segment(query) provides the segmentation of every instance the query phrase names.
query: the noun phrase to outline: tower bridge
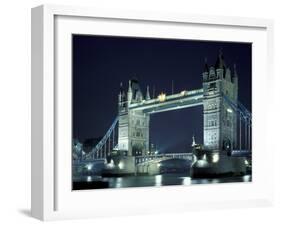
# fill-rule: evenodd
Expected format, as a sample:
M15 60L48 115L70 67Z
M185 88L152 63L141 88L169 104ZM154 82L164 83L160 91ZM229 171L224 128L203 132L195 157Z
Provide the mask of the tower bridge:
M161 112L177 110L181 109L195 106L202 105L203 95L203 89L196 89L198 90L185 91L187 90L182 91L179 93L168 95L161 93L157 98L151 99L146 99L139 103L134 103L129 106L129 110L142 111L146 114L160 113Z
M156 155L150 156L149 137L150 114L158 113L203 105L203 126L204 140L199 155L194 154L194 160L190 159L191 154L186 154L186 158L193 162L194 168L206 168L211 167L216 168L216 173L224 172L227 164L235 166L239 170L243 168L244 160L239 154L251 153L251 128L252 120L251 114L238 100L238 77L235 64L232 71L226 65L222 53L220 53L214 66L209 66L206 61L202 75L202 88L191 90L184 90L178 93L169 95L161 93L155 98L151 98L148 85L144 96L138 80L134 79L130 80L126 91L121 82L118 100L118 115L112 125L103 138L93 149L90 153L84 155L80 159L86 161L98 159L105 159L114 152L118 153L124 163L127 167L127 172L134 172L136 165L143 164L148 161L161 161L161 159L179 157L181 154L173 154L164 156Z

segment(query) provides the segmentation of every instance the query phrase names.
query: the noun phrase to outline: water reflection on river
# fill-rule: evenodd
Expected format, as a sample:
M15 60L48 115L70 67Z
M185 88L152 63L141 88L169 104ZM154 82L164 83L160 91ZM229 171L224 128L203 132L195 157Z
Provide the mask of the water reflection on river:
M74 178L74 183L78 181L78 183L82 181L87 182L94 184L96 180L96 182L106 182L108 188L114 188L137 187L153 186L176 185L180 185L203 184L223 183L234 182L251 182L251 176L249 175L233 177L218 178L210 179L192 179L188 176L180 174L164 174L162 175L155 175L151 176L147 175L141 176L137 176L115 177L97 177L87 176L79 178Z

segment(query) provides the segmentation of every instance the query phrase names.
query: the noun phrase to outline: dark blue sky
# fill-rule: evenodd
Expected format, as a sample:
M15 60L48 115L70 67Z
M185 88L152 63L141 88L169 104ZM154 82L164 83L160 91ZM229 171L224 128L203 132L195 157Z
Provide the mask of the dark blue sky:
M118 94L120 82L127 88L129 78L137 77L144 93L147 84L151 87L155 86L156 95L163 91L167 94L171 93L171 81L174 80L174 92L202 88L202 74L206 57L209 65L214 65L220 50L222 50L226 64L232 71L234 62L236 64L239 81L239 99L251 112L251 86L252 60L251 56L252 48L250 43L239 43L181 40L138 38L132 38L105 36L97 36L73 35L73 137L82 141L86 138L93 138L103 136L117 115ZM150 133L151 142L157 145L160 150L169 152L171 151L180 152L190 147L192 134L196 136L197 142L203 143L203 106L180 110L160 113L151 116Z

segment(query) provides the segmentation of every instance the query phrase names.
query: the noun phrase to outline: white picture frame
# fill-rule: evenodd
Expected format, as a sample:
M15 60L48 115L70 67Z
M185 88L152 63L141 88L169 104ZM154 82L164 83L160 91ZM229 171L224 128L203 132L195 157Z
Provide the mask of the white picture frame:
M249 18L205 16L164 13L106 10L66 6L44 5L32 9L32 187L32 193L31 210L32 216L42 220L49 220L94 217L181 211L201 209L263 206L273 204L273 179L264 172L273 171L272 160L272 150L265 149L269 141L266 121L269 107L271 103L268 97L272 94L273 76L272 67L273 57L273 24L271 20ZM188 26L193 29L188 39L195 39L241 41L254 42L253 55L253 144L254 153L253 158L253 183L238 183L203 185L189 187L181 186L173 186L157 188L141 188L113 189L72 192L70 184L71 166L67 150L71 156L69 136L71 129L70 97L71 85L71 71L69 67L71 49L67 40L71 32L90 34L98 30L103 34L110 34L123 35L130 30L132 36L151 36L150 30L157 30L154 37L170 37L170 33L166 30L164 26L174 29L174 33L181 38L185 37L182 31ZM119 205L108 205L109 201ZM65 60L60 60L62 55ZM60 136L64 132L66 136Z

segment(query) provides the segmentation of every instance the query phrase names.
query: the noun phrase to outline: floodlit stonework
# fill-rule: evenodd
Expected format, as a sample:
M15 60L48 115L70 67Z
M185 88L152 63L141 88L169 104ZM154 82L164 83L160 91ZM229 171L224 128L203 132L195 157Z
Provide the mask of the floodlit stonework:
M213 66L209 67L206 61L205 68L203 74L203 84L204 96L203 100L204 128L204 150L209 151L216 152L229 149L236 148L237 144L237 118L236 114L226 101L224 97L229 98L233 103L237 105L238 97L238 79L235 68L233 72L226 66L221 52L214 67Z

